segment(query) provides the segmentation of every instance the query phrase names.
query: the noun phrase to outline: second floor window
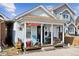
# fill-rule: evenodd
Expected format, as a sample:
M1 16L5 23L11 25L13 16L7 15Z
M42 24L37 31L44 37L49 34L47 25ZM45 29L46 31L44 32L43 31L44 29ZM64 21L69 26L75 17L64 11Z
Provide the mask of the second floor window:
M63 16L64 19L68 19L69 17L70 16L66 14L64 15Z

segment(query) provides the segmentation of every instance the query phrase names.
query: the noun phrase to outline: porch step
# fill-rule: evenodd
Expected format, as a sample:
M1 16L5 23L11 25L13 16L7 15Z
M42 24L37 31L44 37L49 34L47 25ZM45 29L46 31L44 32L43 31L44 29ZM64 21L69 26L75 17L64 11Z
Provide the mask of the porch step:
M41 49L42 51L46 51L55 50L55 47L51 46L47 47L42 47Z

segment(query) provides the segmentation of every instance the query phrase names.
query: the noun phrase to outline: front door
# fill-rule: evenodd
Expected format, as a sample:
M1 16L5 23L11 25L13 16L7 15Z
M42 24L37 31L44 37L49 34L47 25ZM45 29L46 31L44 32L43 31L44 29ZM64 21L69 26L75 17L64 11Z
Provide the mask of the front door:
M43 43L44 45L49 44L51 44L51 32L50 28L51 30L51 25L49 24L44 24L43 27Z
M63 27L60 25L54 25L53 28L53 41L54 43L52 44L56 44L61 42L63 37L62 33L63 35Z

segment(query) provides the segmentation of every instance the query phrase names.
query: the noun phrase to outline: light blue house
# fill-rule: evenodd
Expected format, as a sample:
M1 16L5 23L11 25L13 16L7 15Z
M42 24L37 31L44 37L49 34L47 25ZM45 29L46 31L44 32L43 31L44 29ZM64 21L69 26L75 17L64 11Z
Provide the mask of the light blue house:
M29 11L24 13L20 15L15 18L16 20L14 24L15 39L14 37L15 41L14 39L15 44L18 40L18 38L21 39L24 44L24 47L27 48L27 44L26 43L27 41L31 41L33 47L34 46L38 44L36 43L40 43L42 45L40 46L54 45L54 42L55 44L56 40L59 40L60 44L61 42L64 43L64 33L75 34L75 29L74 20L75 14L67 4L64 4L55 8L48 9L45 7L41 5L38 6Z

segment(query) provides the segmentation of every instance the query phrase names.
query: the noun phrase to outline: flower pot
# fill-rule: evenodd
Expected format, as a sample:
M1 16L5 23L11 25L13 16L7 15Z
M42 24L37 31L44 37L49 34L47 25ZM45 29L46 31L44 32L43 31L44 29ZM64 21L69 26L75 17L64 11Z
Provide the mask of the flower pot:
M26 48L30 48L31 46L31 41L26 41Z

